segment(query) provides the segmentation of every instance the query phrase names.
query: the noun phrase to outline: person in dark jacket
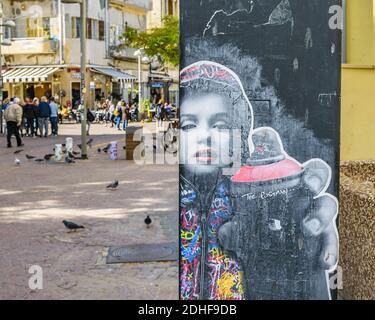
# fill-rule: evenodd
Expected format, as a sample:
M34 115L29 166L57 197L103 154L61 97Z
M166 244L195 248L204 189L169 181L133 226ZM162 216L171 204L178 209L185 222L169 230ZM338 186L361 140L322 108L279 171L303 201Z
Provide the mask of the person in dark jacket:
M25 119L26 135L32 137L34 136L34 130L35 130L34 126L34 122L36 118L36 109L34 105L29 97L28 96L25 100L25 105L23 111L24 109L24 114L23 114Z
M47 99L45 96L41 97L41 101L38 107L38 122L40 133L40 137L48 137L48 124L51 113L50 107Z

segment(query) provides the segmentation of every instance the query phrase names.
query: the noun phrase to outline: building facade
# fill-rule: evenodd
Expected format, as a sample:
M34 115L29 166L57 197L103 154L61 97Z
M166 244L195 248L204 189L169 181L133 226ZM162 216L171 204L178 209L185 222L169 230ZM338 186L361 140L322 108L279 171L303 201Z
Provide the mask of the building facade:
M3 60L4 96L34 97L49 96L59 96L63 105L76 105L80 99L80 42L81 32L80 9L79 4L67 4L60 0L41 0L35 1L3 0L4 17L12 20L16 23L16 27L6 35L12 40L11 45L2 48ZM116 99L135 99L138 91L138 61L134 53L135 49L125 48L118 51L117 46L120 42L120 38L127 25L143 31L147 28L147 13L152 7L151 1L142 0L131 0L125 1L113 0L88 0L87 25L87 66L85 77L87 92L87 100L90 107L94 107L94 101L112 97ZM142 86L146 89L148 80L148 63L140 65L143 71Z
M169 65L163 66L155 65L151 63L150 68L148 87L150 93L150 97L153 102L157 102L161 99L163 101L167 101L177 106L178 105L179 91L179 71L178 67ZM152 0L152 9L147 14L147 28L149 29L162 26L164 17L172 15L172 16L179 17L179 0Z

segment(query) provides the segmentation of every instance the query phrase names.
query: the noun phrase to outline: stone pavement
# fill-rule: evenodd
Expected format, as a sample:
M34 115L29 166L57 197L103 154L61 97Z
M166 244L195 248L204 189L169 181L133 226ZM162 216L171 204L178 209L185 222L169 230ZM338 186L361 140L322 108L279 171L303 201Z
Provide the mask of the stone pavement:
M63 163L54 164L44 163L39 164L25 159L25 153L40 157L51 152L55 144L64 142L67 136L73 137L75 144L79 143L80 126L76 124L65 124L60 126L60 136L45 138L24 138L23 152L17 155L12 154L18 148L6 149L5 137L0 137L0 299L178 299L178 262L164 262L105 265L105 257L108 246L142 243L153 243L178 242L178 165L137 165L131 161L124 160L124 133L100 124L92 124L90 137L94 139L93 148L89 149L89 158L70 165ZM28 283L31 276L28 272L31 265L39 265L43 270L43 290L30 290ZM98 148L114 140L119 141L119 161L110 160L108 154L96 152ZM68 234L62 223L63 218L82 224L87 228ZM116 178L121 183L117 191L106 190L105 186ZM151 228L145 228L143 220L149 213L154 222ZM21 160L21 165L16 166L14 162L15 156ZM146 124L151 130L154 124Z

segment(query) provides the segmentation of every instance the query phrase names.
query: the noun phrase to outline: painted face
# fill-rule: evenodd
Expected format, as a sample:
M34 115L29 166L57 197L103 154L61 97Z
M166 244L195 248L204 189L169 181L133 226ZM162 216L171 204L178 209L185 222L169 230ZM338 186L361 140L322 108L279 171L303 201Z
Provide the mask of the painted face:
M186 168L199 174L203 174L212 172L219 167L223 167L229 165L231 161L229 153L230 149L230 135L231 121L230 108L228 108L228 103L224 97L214 94L210 94L204 96L190 97L183 101L181 105L180 145L180 161Z

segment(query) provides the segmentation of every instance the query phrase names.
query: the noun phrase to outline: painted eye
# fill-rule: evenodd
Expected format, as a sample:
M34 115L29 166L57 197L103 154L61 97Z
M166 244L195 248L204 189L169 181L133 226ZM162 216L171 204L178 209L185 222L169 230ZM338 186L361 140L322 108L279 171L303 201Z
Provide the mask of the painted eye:
M196 126L195 124L186 124L181 126L181 130L186 131L188 131L197 127Z

